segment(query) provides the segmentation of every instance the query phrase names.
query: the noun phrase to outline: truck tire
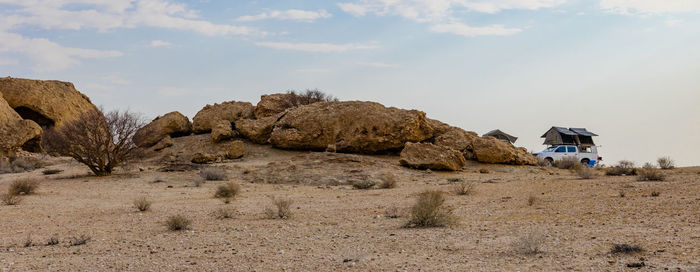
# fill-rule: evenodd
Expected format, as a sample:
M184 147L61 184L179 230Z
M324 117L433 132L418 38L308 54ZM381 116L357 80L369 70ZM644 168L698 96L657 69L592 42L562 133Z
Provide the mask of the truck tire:
M547 161L550 166L552 165L554 161L553 158L549 157L548 157L544 159L546 160L544 161Z
M588 167L590 163L590 160L586 158L584 159L582 159L581 162L582 164Z

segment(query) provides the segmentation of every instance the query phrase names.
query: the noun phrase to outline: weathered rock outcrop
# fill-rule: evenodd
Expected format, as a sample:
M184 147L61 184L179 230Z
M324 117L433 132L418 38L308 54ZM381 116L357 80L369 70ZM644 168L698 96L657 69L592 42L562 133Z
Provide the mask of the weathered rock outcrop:
M231 101L227 102L224 102L220 104L207 105L194 116L193 121L193 131L198 134L210 132L221 120L224 120L233 123L240 119L248 119L253 118L253 114L254 108L252 104L248 102L242 102Z
M254 114L257 119L259 119L275 115L279 113L283 112L288 109L294 107L289 101L293 94L271 94L269 95L262 95L261 99L258 103L255 108Z
M258 119L242 119L235 122L235 126L237 131L246 138L255 143L260 144L267 144L269 140L274 124L284 115L281 113L278 114Z
M219 120L212 129L211 136L212 141L215 143L221 142L235 137L239 134L232 129L232 125L229 121L223 120Z
M473 151L476 158L479 162L489 163L504 164L529 165L536 165L538 160L531 154L529 154L525 148L517 148L510 144L493 137L488 136L477 138L473 141Z
M23 146L30 151L34 151L40 148L40 143L42 132L40 126L33 121L29 120L23 120L21 116L12 109L7 102L3 98L3 96L0 92L0 153L16 149Z
M155 145L167 136L175 137L189 135L192 130L192 126L188 118L180 113L176 111L155 118L153 121L137 131L133 138L135 144L140 147L149 147Z
M9 105L23 118L32 120L41 126L50 127L55 125L58 129L65 123L77 119L83 113L97 108L92 103L88 97L76 90L73 84L69 82L36 80L13 78L5 77L7 78L0 78L0 91Z
M465 159L470 160L474 159L473 150L473 141L479 137L476 133L464 130L460 128L456 127L450 127L443 130L441 135L437 136L434 140L435 145L446 147L453 149L462 153Z
M400 155L400 164L408 167L420 169L446 170L455 171L463 167L467 163L460 152L447 147L435 145L430 143L409 143L404 144L406 145Z
M276 122L270 136L270 142L276 147L285 149L324 150L330 145L335 145L335 149L339 152L356 153L377 153L385 151L402 149L406 142L419 142L432 137L433 131L423 112L415 110L405 110L394 108L388 108L376 102L346 101L344 102L321 102L302 106L289 110L280 120Z
M220 160L227 159L236 159L244 156L245 153L244 148L244 143L241 141L234 141L224 146L224 151L214 153L204 152L199 152L192 155L190 162L200 164L212 163Z

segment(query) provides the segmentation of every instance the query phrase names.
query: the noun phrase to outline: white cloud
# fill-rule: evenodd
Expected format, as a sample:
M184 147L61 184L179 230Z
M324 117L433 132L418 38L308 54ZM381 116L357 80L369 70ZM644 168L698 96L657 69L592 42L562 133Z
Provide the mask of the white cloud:
M447 33L469 37L484 36L504 36L516 34L522 31L521 29L517 28L506 28L501 25L494 25L482 27L473 27L465 24L457 23L451 23L449 24L439 24L431 26L430 29L431 31L439 33Z
M360 62L359 65L371 67L382 68L393 68L400 67L400 65L396 64L385 63L381 62Z
M696 12L700 11L700 1L694 0L601 0L600 5L601 8L610 12L629 15L642 14L655 14L664 13L687 12Z
M335 52L344 52L352 50L374 49L379 47L376 43L364 44L358 44L354 43L342 44L320 43L298 43L276 42L257 42L256 45L264 47L282 50L304 51L307 52L322 52L326 53Z
M665 23L668 27L672 27L680 25L683 21L682 20L674 19L668 19L670 20L666 20Z
M42 72L49 72L68 68L75 65L79 64L81 59L93 59L117 57L122 56L122 52L110 50L101 50L65 47L58 44L42 38L27 38L18 34L0 31L0 40L4 41L0 43L0 52L5 52L23 54L32 59L36 62L35 71Z
M165 96L180 96L185 95L191 93L191 91L174 87L163 87L158 90L158 94Z
M240 17L235 20L240 21L253 21L269 19L288 20L294 20L311 22L318 19L331 18L333 14L331 14L325 10L311 11L302 10L294 9L283 11L276 11L264 12L257 15L245 16Z
M172 43L160 40L154 40L149 43L149 47L155 47L153 48L160 47L167 47L172 46Z

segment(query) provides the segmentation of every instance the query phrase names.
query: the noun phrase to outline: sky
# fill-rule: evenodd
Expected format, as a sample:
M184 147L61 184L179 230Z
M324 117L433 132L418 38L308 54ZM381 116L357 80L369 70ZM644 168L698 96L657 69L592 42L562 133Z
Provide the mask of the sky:
M191 117L206 104L233 100L257 103L261 94L316 88L344 100L376 101L388 106L425 111L428 117L481 134L497 128L519 137L516 144L537 152L544 148L540 136L552 126L584 127L600 135L595 139L604 163L610 165L625 158L640 165L668 155L680 166L700 165L700 0L356 0L328 1L106 0L0 0L0 76L71 81L96 104L106 108L139 112L149 119L175 110Z

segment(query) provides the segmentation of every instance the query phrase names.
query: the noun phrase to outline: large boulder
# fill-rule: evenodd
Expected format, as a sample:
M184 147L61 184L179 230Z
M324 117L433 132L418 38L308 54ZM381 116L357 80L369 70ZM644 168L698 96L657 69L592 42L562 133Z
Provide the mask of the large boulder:
M43 127L50 127L54 126L59 128L65 123L78 119L80 115L96 108L92 103L88 97L76 90L73 84L69 82L36 80L5 77L0 79L0 91L11 108L13 108L22 118L32 120Z
M153 121L137 131L133 138L135 144L140 147L149 147L155 145L167 136L174 137L183 136L191 134L192 129L192 125L187 117L176 111L155 118Z
M473 152L477 161L487 163L505 164L526 165L536 165L538 160L524 148L518 148L508 143L490 136L483 137L477 138L473 141Z
M228 102L224 102L220 104L207 105L194 116L193 121L193 131L198 134L211 132L212 129L222 120L228 121L230 124L240 119L249 119L253 117L254 106L248 102L242 102L230 101Z
M269 95L262 95L260 100L256 106L254 112L255 118L259 119L275 115L284 111L290 108L292 108L295 106L289 101L293 98L294 94L271 94Z
M456 150L462 153L465 159L469 160L474 159L473 150L473 143L475 139L480 137L476 133L464 130L460 128L456 127L450 127L446 129L443 129L441 134L434 138L435 145L446 147Z
M4 99L2 94L0 92L0 153L15 150L22 147L30 151L38 151L40 148L40 143L42 132L41 127L33 121L29 120L24 120L17 112L16 113Z
M466 162L461 152L455 150L450 148L436 145L429 143L409 143L404 144L406 145L400 155L400 164L407 167L421 169L444 170L455 171L465 166Z
M402 149L406 142L419 142L433 137L433 130L426 120L425 113L415 110L405 110L392 107L388 108L376 102L346 101L342 102L322 102L301 106L287 111L281 119L276 122L270 136L270 142L276 147L286 149L313 150L322 151L333 145L337 152L355 153L376 153Z
M255 143L260 144L268 144L270 136L275 123L283 116L283 112L278 114L258 119L241 119L235 122L235 126L237 131L246 138Z
M239 134L232 129L232 125L229 121L223 120L219 120L212 129L211 138L214 143L218 143L235 137Z

